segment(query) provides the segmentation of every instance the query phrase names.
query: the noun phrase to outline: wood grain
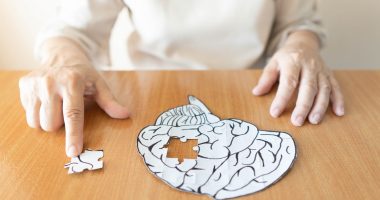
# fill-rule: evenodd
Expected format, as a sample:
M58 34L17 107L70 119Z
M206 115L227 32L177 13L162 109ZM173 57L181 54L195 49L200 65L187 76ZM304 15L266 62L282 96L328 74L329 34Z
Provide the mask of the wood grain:
M46 133L38 129L32 129L27 126L24 113L19 101L18 79L27 72L0 71L0 199L177 199L208 199L208 197L178 191L165 184L149 173L137 151L136 138L142 128L154 123L159 114L168 109L187 103L187 95L191 94L201 99L217 115L222 118L239 118L253 123L262 129L279 130L288 132L295 138L298 149L298 158L289 174L273 186L259 193L241 198L242 199L380 199L380 71L336 71L337 78L341 84L346 100L346 117L335 117L330 109L321 125L312 125L308 123L299 129L290 124L291 105L279 119L273 119L268 112L275 91L263 97L256 97L251 94L251 90L257 80L261 71L253 70L245 71L173 71L151 72L111 72L103 73L119 100L130 108L132 115L128 120L116 120L109 117L95 105L88 108L85 115L85 147L95 149L104 149L104 169L75 175L68 175L63 166L69 160L64 153L64 129L54 133Z

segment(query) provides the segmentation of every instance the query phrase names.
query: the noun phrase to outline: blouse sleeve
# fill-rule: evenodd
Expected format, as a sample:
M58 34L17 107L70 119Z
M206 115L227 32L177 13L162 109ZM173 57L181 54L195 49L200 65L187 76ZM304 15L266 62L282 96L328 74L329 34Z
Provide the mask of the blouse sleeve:
M271 36L268 46L267 51L267 56L273 55L277 49L283 45L289 34L295 31L300 30L307 30L315 33L319 40L321 47L325 46L326 35L325 31L322 25L320 17L318 11L318 0L275 0L276 4L276 14Z
M48 23L41 31L38 35L35 47L35 55L37 58L41 58L41 49L43 42L52 37L66 37L78 43L85 51L96 67L107 65L109 64L109 40L111 31L120 11L123 7L123 4L121 0L61 0L57 9L57 16Z

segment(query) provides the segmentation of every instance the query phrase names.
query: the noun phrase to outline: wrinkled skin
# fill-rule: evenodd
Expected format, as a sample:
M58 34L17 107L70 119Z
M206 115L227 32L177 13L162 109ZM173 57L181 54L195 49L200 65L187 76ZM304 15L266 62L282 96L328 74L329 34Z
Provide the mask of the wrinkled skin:
M67 39L53 39L50 44L46 45L47 56L44 60L41 68L34 71L24 76L19 80L20 96L21 102L25 112L28 125L33 128L40 128L49 132L57 130L65 124L66 138L66 154L70 157L74 157L80 154L83 148L83 134L84 110L85 100L94 100L111 118L127 118L129 113L127 109L118 103L104 80L100 75L91 65L87 57L81 49L73 42Z

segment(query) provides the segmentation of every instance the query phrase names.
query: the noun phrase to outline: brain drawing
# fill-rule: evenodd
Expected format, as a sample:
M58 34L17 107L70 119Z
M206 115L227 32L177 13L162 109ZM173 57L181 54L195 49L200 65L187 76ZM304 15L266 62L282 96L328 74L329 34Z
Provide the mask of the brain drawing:
M296 157L296 149L294 141L290 135L284 132L259 130L253 124L237 119L220 119L211 113L207 107L199 100L193 96L189 96L189 104L171 109L161 114L154 124L143 129L138 136L137 147L148 169L156 176L173 187L183 191L204 194L216 199L232 198L257 192L266 188L280 179L291 167ZM170 138L178 138L183 142L189 139L196 139L199 143L194 149L198 154L197 159L186 159L181 163L175 158L166 157L168 150L166 146Z
M68 174L79 173L80 173L87 169L88 170L95 170L103 168L103 161L99 159L103 158L104 154L103 150L96 150L86 149L85 152L76 157L73 157L69 163L65 164L64 168L68 168Z

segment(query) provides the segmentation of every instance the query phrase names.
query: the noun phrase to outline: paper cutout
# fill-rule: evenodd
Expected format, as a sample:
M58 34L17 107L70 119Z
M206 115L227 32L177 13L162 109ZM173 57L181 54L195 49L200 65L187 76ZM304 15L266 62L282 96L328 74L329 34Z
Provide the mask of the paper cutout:
M158 117L155 125L147 127L140 132L138 139L138 149L150 171L170 185L180 190L202 194L206 194L216 199L232 198L256 192L266 188L281 178L293 164L296 157L296 151L294 142L290 135L282 132L260 131L253 125L238 119L221 120L210 112L204 104L194 97L190 96L189 100L190 104L169 110ZM186 159L180 164L176 158L166 158L167 151L164 147L171 137L179 138L183 141L190 139L198 139L198 145L196 149L198 153L197 159Z
M85 152L76 157L71 158L71 162L66 164L65 164L64 168L68 168L68 174L76 173L80 173L84 171L85 169L90 170L94 170L103 168L103 161L98 159L103 158L104 154L103 150L96 150L86 149Z
M257 192L266 188L281 179L292 166L296 158L296 147L294 141L290 135L283 132L258 130L253 124L237 119L228 119L222 120L212 114L204 104L193 96L189 96L190 104L171 109L161 114L154 125L149 126L143 129L138 136L137 143L138 150L149 170L155 175L174 188L184 191L208 195L213 198L219 199L232 198ZM197 159L184 159L183 163L179 163L177 158L166 158L168 149L164 147L171 137L178 138L182 141L189 139L198 139L198 145L195 149L198 153Z

